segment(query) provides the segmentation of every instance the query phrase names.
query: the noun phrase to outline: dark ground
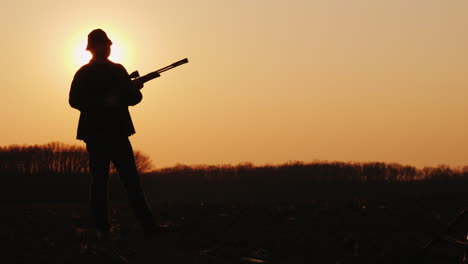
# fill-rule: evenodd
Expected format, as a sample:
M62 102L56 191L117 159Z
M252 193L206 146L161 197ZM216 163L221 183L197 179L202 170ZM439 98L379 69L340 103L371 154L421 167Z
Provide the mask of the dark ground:
M443 243L437 243L430 250L424 251L420 249L453 217L467 205L467 201L456 199L397 200L367 201L356 197L339 201L316 200L305 203L257 203L251 202L222 204L200 203L193 204L152 202L153 209L160 218L164 230L158 237L144 238L126 203L111 202L111 213L114 230L113 240L109 243L96 242L87 203L18 203L10 202L0 204L2 219L0 238L2 242L2 263L217 263L398 263L408 259L413 263L461 263L462 249ZM462 222L452 234L459 239L463 238L468 231L468 222Z

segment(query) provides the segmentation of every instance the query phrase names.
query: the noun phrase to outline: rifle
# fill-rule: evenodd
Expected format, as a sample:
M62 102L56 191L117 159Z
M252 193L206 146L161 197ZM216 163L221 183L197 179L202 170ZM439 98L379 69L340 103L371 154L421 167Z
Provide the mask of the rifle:
M132 72L129 76L134 81L138 80L144 83L160 76L161 73L181 65L189 62L187 58L184 59L180 60L172 64L155 71L147 74L143 76L140 76L138 71L136 71Z

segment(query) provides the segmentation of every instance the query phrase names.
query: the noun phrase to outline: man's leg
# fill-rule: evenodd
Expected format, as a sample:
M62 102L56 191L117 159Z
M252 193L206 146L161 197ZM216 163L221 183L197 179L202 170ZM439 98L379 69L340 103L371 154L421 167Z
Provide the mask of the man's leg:
M128 138L117 139L113 147L112 160L119 174L120 179L123 183L126 189L130 205L137 219L138 219L145 231L152 231L156 226L155 220L141 185L139 175L137 171L132 147Z
M86 147L89 157L89 164L92 177L90 188L90 202L92 214L94 218L97 230L101 232L104 236L108 236L109 230L110 228L108 220L108 189L109 169L110 159L108 156L108 150L106 150L106 145L102 142L87 142Z

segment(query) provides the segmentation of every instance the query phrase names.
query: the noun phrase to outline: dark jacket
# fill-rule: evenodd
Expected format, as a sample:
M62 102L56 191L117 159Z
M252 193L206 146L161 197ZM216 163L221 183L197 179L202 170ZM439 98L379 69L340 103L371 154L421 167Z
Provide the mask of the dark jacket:
M115 136L129 136L136 133L127 107L138 104L142 99L142 93L132 85L129 75L125 68L120 64L114 63L110 61L101 65L90 60L90 63L83 66L77 71L72 82L69 97L69 104L81 112L77 132L77 138L86 141L92 139L98 139L107 138ZM112 103L108 101L112 98Z

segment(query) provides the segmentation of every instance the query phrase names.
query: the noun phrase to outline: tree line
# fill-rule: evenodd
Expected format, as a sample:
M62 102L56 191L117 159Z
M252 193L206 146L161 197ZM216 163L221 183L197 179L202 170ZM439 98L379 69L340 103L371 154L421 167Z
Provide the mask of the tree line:
M443 193L450 195L461 189L455 193L464 193L468 183L468 167L451 168L447 166L427 167L419 169L414 166L380 162L355 162L321 161L303 162L297 161L274 165L257 166L247 161L236 165L186 165L180 164L170 167L156 169L152 167L150 158L139 151L135 151L135 158L144 188L148 191L150 199L159 200L205 201L210 200L259 200L270 201L276 199L309 200L313 197L351 197L355 195L404 195L431 195ZM0 147L0 174L4 181L0 188L0 199L5 200L45 200L49 201L78 200L82 201L88 199L89 184L91 179L88 167L88 156L85 147L64 144L59 142L54 142L42 145L15 145ZM111 196L117 199L126 200L125 190L116 178L115 169L111 167Z
M82 146L70 145L58 142L53 142L43 145L13 145L0 147L0 174L5 175L38 176L39 175L47 176L56 175L76 175L89 174L88 157L86 149ZM152 170L151 160L148 156L139 151L134 151L138 172L143 173ZM111 165L111 173L115 173L115 168Z
M166 168L154 169L148 156L139 151L135 151L135 158L139 172L154 176L174 178L189 180L202 179L211 181L262 180L268 181L277 178L286 181L293 181L322 183L345 182L397 182L431 180L444 180L468 178L468 166L457 168L453 168L443 165L419 169L413 166L394 163L374 162L362 162L314 161L309 163L296 161L275 165L256 166L248 161L234 165L194 165L190 166L181 164ZM0 174L5 175L24 175L28 176L43 175L68 175L89 174L87 150L82 146L70 145L58 142L52 142L44 145L13 145L0 147ZM116 172L113 167L111 172Z

